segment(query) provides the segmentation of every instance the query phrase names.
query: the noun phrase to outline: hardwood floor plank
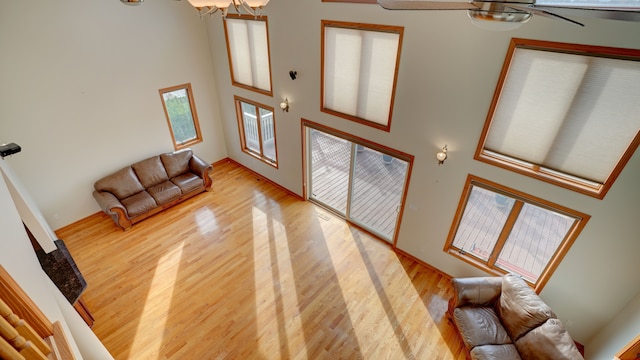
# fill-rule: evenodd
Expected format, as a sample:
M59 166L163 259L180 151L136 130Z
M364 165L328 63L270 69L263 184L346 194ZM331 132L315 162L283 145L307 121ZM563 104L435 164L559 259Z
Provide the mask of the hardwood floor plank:
M58 231L58 236L65 241L89 285L83 297L96 320L93 329L116 359L466 359L462 341L445 314L452 291L448 278L394 251L385 243L361 231L309 202L300 200L232 162L217 164L212 173L213 191L199 195L135 225L124 233L104 214L98 213Z

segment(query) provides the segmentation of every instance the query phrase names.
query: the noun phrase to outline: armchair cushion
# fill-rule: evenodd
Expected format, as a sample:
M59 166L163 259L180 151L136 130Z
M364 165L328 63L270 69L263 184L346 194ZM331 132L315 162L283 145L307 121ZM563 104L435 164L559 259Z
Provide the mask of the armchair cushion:
M454 309L454 317L462 335L462 339L468 348L472 348L483 345L492 345L511 344L512 342L497 315L493 307L485 307L465 306Z
M532 330L522 337L516 342L516 346L522 358L526 360L564 360L583 359L569 334L560 320L556 319L549 319L542 325Z
M456 278L452 279L452 284L454 288L453 308L467 305L482 306L486 306L494 304L500 296L501 292L502 280L498 277L474 277L470 278Z
M470 351L471 359L474 360L494 360L498 359L511 360L520 360L521 358L514 344L505 344L503 345L488 345L478 346L474 348Z
M499 316L501 318L505 328L513 340L515 341L532 329L542 324L550 318L557 318L552 310L535 292L521 277L513 274L507 274L502 279L502 294L496 308Z

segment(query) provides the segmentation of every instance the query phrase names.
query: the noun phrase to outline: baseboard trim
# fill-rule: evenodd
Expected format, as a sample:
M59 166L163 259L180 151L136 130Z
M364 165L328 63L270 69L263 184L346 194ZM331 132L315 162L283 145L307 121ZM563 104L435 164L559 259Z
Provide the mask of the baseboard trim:
M265 181L282 190L298 199L303 201L305 200L302 196L283 186L279 184L259 173L253 170L231 158L227 157L212 164L214 166L227 162L232 163L248 171L258 178L262 181Z
M405 251L395 247L394 250L399 254L409 258L419 264L430 269L431 270L437 273L450 280L454 278L452 276L433 266L420 259L416 258L415 256L410 254Z

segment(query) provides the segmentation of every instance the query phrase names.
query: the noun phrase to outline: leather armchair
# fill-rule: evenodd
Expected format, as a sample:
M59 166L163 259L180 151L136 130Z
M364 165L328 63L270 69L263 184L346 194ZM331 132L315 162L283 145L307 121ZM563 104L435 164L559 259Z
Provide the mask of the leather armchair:
M492 359L521 359L578 360L583 358L569 334L550 307L545 303L522 278L512 273L501 277L453 278L454 295L449 304L449 312L469 352L470 357L475 360Z

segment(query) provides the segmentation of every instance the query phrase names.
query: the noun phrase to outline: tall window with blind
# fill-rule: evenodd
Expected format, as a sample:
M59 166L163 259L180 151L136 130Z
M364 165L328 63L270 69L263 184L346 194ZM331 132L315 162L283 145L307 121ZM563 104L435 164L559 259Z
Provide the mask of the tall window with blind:
M231 73L233 85L251 90L271 96L272 94L269 45L268 28L268 22L266 16L257 17L245 15L236 15L228 14L224 21L224 25Z
M396 81L404 27L341 22L322 20L322 53L321 110L327 113L368 125L386 131L390 131Z
M513 39L511 44L476 153L474 158L598 198L603 198L640 143L640 54L639 50L590 46L520 39Z

